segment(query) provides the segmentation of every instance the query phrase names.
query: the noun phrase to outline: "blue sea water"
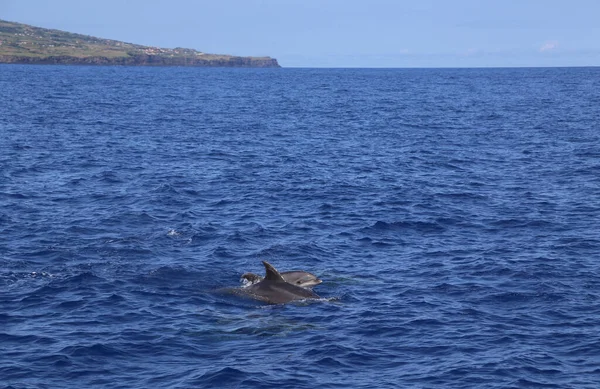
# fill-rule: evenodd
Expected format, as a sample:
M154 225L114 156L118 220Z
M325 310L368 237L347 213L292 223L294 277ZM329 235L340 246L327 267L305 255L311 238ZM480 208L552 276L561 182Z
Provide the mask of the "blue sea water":
M0 388L593 388L600 388L600 68L480 69L232 69L35 66L4 65L0 67ZM314 289L324 299L273 306L229 293L244 272L263 273L262 259L282 270L302 269L316 274L325 281Z

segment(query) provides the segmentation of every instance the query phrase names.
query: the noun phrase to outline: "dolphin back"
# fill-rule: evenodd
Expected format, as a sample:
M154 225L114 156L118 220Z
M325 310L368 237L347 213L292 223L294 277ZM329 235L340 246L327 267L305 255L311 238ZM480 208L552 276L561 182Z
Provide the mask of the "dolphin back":
M272 304L278 304L307 299L315 299L320 297L317 294L310 290L285 282L273 282L268 280L264 280L256 284L252 285L247 288L248 293L257 299Z
M244 291L256 299L264 301L268 303L275 304L286 303L292 301L310 298L320 298L317 294L312 291L285 281L281 274L268 262L262 261L266 271L265 278L261 281L244 288Z

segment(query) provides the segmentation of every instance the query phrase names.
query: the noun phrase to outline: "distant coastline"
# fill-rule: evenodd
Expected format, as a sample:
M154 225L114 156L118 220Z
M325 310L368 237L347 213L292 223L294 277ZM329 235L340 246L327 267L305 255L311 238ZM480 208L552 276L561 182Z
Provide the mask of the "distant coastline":
M0 63L23 64L68 65L112 65L135 66L176 66L199 67L237 67L260 68L276 68L280 66L275 58L267 57L247 57L204 53L193 49L181 48L170 49L139 45L56 30L41 28L28 25L0 20Z

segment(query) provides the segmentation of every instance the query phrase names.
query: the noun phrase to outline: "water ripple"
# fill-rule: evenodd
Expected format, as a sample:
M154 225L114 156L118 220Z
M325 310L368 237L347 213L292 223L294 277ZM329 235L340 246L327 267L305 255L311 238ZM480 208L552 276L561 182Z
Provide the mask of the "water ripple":
M598 141L600 74L596 68L560 69L284 69L270 70L232 69L52 67L5 65L0 73L0 166L0 375L4 387L112 387L353 388L496 388L519 387L596 388L598 374L600 273L597 258L600 224ZM242 272L263 272L260 260L268 260L281 270L305 269L325 280L315 288L322 300L271 306L236 294Z

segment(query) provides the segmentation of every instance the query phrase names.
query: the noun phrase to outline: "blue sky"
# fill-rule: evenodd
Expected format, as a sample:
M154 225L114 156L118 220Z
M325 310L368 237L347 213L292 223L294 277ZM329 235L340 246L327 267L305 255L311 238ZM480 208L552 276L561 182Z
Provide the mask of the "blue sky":
M13 21L135 43L164 47L187 47L210 53L220 53L240 55L268 55L276 58L283 67L444 67L521 66L600 66L600 0L305 0L4 0L0 0L0 19Z

